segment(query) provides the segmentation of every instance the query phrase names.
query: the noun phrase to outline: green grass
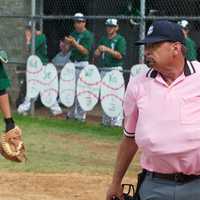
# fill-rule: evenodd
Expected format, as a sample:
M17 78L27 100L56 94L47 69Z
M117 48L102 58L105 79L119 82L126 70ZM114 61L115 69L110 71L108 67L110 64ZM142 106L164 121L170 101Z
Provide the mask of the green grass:
M72 172L82 172L110 174L113 169L118 144L122 134L122 130L119 128L104 127L96 123L84 123L72 120L62 120L50 119L46 117L40 117L20 116L16 114L14 116L16 123L23 129L23 137L27 150L28 162L20 164L8 161L0 157L0 171L29 172L53 173Z
M43 130L47 128L49 129L53 129L54 131L63 133L64 131L66 134L66 131L71 132L75 132L80 135L88 136L97 138L102 139L108 139L117 140L121 137L122 131L120 128L114 127L105 127L97 123L85 123L74 120L60 120L43 117L34 117L26 116L26 117L18 115L14 115L17 123L18 124L24 128L32 126L39 128Z

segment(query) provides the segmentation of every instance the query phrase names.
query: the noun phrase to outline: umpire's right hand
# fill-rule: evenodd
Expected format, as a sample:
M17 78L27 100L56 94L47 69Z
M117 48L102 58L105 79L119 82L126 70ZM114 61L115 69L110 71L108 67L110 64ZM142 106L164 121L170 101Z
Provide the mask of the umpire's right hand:
M116 200L114 199L124 200L123 195L123 189L121 185L122 184L116 184L112 183L109 187L106 195L106 200Z

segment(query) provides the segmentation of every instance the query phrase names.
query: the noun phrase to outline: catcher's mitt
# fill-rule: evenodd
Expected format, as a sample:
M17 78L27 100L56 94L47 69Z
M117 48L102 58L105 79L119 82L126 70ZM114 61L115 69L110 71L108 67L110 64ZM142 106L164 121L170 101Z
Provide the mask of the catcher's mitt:
M1 135L0 146L0 152L2 155L4 157L9 160L17 162L21 162L26 161L25 148L23 143L22 140L21 136L22 136L21 130L20 128L16 126L16 127Z

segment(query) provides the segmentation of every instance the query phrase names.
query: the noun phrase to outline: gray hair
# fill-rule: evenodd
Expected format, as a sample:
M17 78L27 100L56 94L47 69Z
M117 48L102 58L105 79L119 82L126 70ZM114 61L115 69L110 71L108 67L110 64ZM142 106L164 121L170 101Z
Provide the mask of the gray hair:
M185 46L185 45L182 44L181 47L181 51L183 56L186 57L186 50L187 50Z

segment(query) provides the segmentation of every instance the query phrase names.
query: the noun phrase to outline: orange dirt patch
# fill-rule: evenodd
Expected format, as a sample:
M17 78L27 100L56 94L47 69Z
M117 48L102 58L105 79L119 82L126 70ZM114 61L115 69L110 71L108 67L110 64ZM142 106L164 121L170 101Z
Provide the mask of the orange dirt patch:
M1 172L0 175L0 199L3 200L94 200L104 200L107 188L111 180L111 176L105 175L94 175L74 173L54 174L15 173L5 173ZM132 177L124 179L126 183L132 183L136 179Z

